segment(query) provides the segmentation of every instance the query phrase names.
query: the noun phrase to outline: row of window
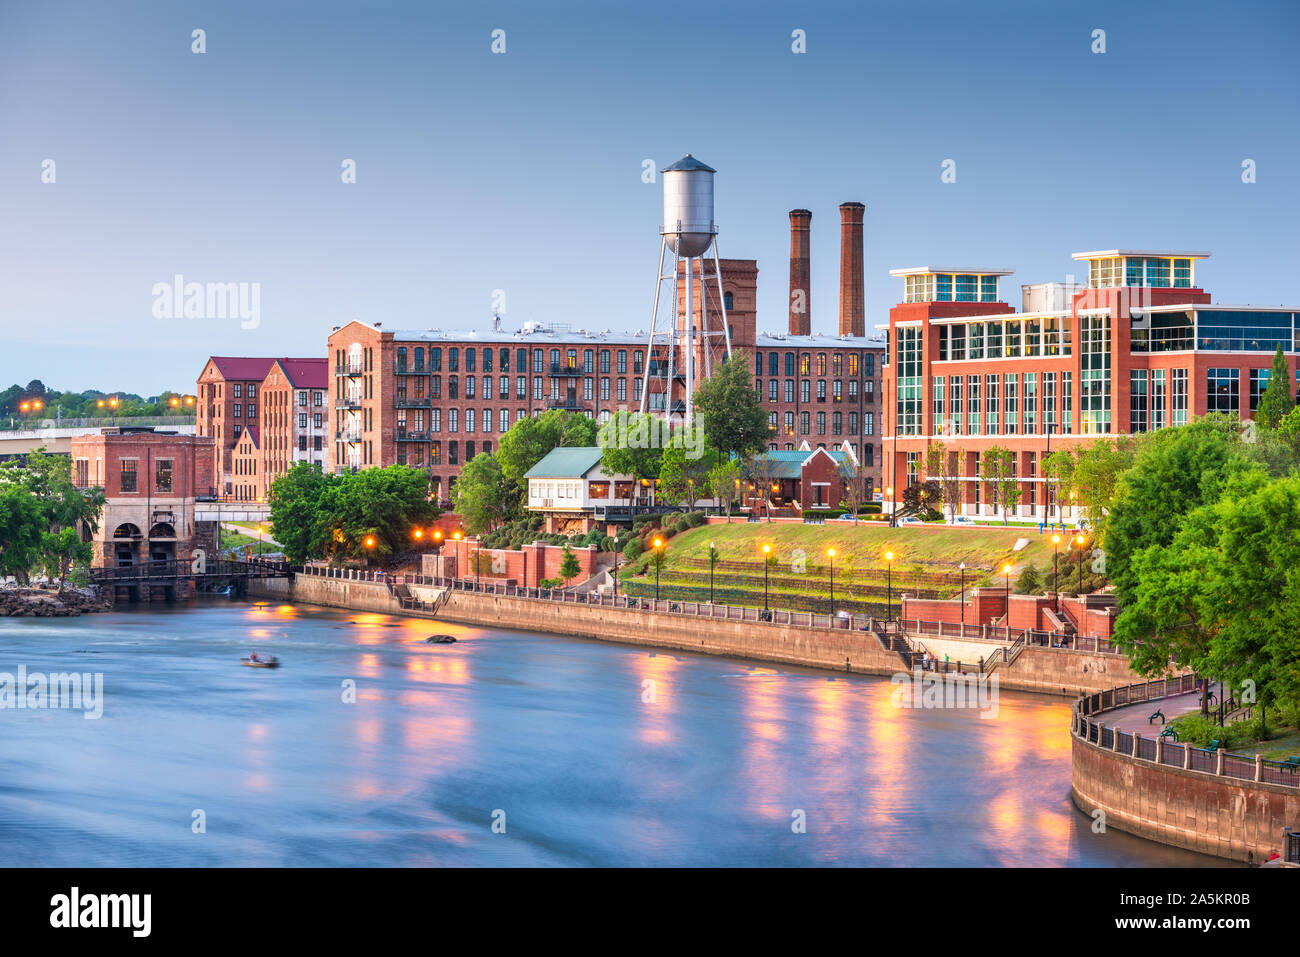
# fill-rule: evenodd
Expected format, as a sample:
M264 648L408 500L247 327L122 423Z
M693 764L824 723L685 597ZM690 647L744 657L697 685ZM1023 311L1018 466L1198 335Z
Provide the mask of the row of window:
M464 372L511 372L512 350L515 372L529 372L529 350L524 348L485 348L466 347L463 351ZM405 373L441 372L443 367L443 347L399 346L396 351L396 372ZM596 369L597 352L591 348L583 350L580 363L577 349L557 349L549 349L550 369L560 371L580 370L585 373L593 373ZM610 373L612 362L619 374L627 374L629 352L631 352L633 373L641 373L644 363L644 353L638 350L619 350L601 349L598 355L600 373ZM462 351L461 347L446 347L446 367L449 372L461 371ZM539 373L546 371L547 350L535 347L532 351L531 371Z
M1071 372L1060 372L995 374L962 376L933 376L931 382L932 435L998 435L1070 433L1072 429L1073 394ZM914 412L908 408L909 428L920 428ZM900 434L920 434L920 431L900 431Z
M830 393L830 401L837 403L844 400L845 392L843 380L831 380ZM766 394L769 402L780 402L780 382L776 379L768 380ZM810 403L812 391L810 379L801 379L799 383L799 402ZM856 404L859 394L859 380L853 379L847 381L847 402ZM863 384L862 402L869 404L874 402L874 380L866 380ZM795 381L787 378L784 382L784 403L794 403ZM817 380L816 398L818 402L826 402L828 397L827 380ZM756 380L756 388L761 398L764 392L763 380Z
M965 301L998 302L998 279L997 275L936 273L905 276L905 302Z
M460 376L452 375L447 377L447 400L509 398L511 393L510 376L502 375L495 379L487 374L479 378L466 375L462 383ZM415 377L403 375L397 379L395 402L399 404L414 401L443 399L443 376ZM583 400L592 401L597 391L597 380L589 377L581 380L580 387L576 381L552 377L550 381L550 398L557 399L566 396L576 399L580 389ZM600 400L607 401L615 395L620 402L628 398L628 380L624 378L615 379L601 378L598 383ZM529 377L521 375L514 380L514 397L525 400L529 395ZM542 400L546 394L545 377L536 375L532 379L532 398ZM633 379L633 396L640 401L642 379ZM360 402L360 396L350 392L349 401Z
M849 412L846 419L845 414L837 411L830 414L829 421L827 412L818 411L815 418L817 435L826 435L828 420L832 435L858 435L858 412ZM769 432L795 436L795 412L787 411L778 423L778 412L770 412L768 418ZM812 434L814 418L811 412L804 411L799 413L799 427L798 434L806 436ZM873 412L865 412L862 416L862 435L875 435L875 418Z
M871 353L860 354L852 352L846 355L836 352L829 354L830 375L855 377L859 375L860 359L862 374L868 377L875 377L875 355ZM766 361L766 375L771 376L785 375L796 376L796 352L769 352ZM811 375L814 364L818 376L828 375L828 353L822 352L814 354L805 352L798 355L798 375ZM755 376L764 376L764 352L755 351Z
M444 443L439 439L426 444L400 444L397 451L397 464L418 467L433 467L443 465L443 449ZM460 443L455 440L446 442L446 464L450 466L460 465ZM471 440L464 443L464 462L468 464L478 452L475 441ZM482 441L481 451L485 453L491 452L492 446L490 441Z
M1130 257L1097 258L1089 261L1089 283L1092 288L1108 288L1120 286L1178 288L1190 288L1192 279L1192 260L1188 258L1160 257Z
M938 325L939 360L966 360L1071 355L1071 323L1069 317L1028 317L1021 319L978 321Z

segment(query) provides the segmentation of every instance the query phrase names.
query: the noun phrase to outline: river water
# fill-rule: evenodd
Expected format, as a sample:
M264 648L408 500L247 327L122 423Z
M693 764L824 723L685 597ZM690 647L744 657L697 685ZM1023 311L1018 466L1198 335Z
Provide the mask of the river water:
M961 865L1206 866L1217 861L1108 830L1098 835L1069 799L1068 703L1064 699L1004 691L994 718L972 710L899 709L888 681L598 643L308 607L204 599L197 603L64 619L0 619L0 671L103 673L103 714L95 721L74 710L0 709L0 858L12 865L112 866L635 865ZM278 671L241 668L238 659L252 649L281 656ZM456 645L424 644L431 632L453 633ZM348 682L355 682L355 702L344 701Z

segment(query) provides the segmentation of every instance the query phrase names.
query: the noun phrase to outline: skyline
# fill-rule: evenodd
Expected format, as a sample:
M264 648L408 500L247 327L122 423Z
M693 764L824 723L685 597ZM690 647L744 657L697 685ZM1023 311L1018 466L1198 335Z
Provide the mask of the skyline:
M689 152L716 168L720 256L759 261L758 331L785 331L790 208L812 209L812 331L834 335L838 315L839 203L864 202L867 328L870 335L903 293L888 269L942 262L1013 269L1002 296L1018 309L1018 285L1083 276L1071 252L1102 248L1209 249L1197 277L1218 303L1296 304L1290 224L1300 206L1291 180L1300 134L1274 118L1294 115L1300 68L1286 53L1300 9L1263 1L1222 10L1203 3L1139 12L1111 3L1042 11L1025 2L978 10L946 1L918 10L893 1L862 10L778 11L772 3L693 13L698 29L685 33L679 3L644 13L576 3L556 15L505 4L488 14L388 3L339 29L345 4L168 8L112 12L63 3L0 13L0 121L9 134L0 158L0 330L12 346L0 359L0 386L40 377L50 389L190 390L206 355L323 355L329 328L357 319L387 328L489 329L495 291L505 290L504 327L531 321L627 332L648 328L663 182L642 182L643 160L665 166ZM199 282L260 284L261 324L244 330L236 319L154 319L152 287L179 275ZM206 30L206 54L191 53L191 29ZM807 53L791 53L793 29L806 30ZM1093 29L1106 29L1106 53L1091 53ZM357 161L357 183L340 181L343 160ZM490 52L495 28L506 30L506 53ZM45 159L56 160L56 183L40 182ZM1243 160L1256 162L1257 182L1242 183ZM956 161L956 183L941 183L941 165ZM698 92L698 109L679 105Z

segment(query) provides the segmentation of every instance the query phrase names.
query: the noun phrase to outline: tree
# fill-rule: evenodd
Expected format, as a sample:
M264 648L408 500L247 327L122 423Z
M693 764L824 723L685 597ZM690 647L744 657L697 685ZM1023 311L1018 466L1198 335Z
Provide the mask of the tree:
M1071 449L1059 449L1043 459L1042 468L1043 476L1050 484L1053 491L1052 498L1056 504L1058 517L1063 503L1069 502L1074 488L1075 457Z
M524 474L556 447L588 447L597 445L597 425L591 418L581 413L573 413L560 409L551 409L538 416L527 416L517 421L500 437L495 455L504 477L516 483L521 490L525 486Z
M522 496L520 487L504 475L501 466L494 453L485 452L477 455L462 467L460 476L452 489L452 498L457 513L461 515L467 529L476 534L488 533L503 523L522 517Z
M729 521L733 504L739 496L742 471L739 459L729 458L724 462L720 462L709 468L708 481L711 490Z
M430 499L431 487L428 472L401 465L382 468L369 468L337 477L322 489L314 525L315 531L312 540L313 555L317 557L373 557L381 559L410 547L412 530L427 525L442 513ZM276 523L277 537L281 534Z
M747 484L754 486L749 497L752 502L756 498L761 499L769 523L771 519L770 501L771 487L780 473L780 463L766 453L761 453L750 458L745 469Z
M665 445L671 444L671 435L667 421L652 414L620 410L599 430L597 441L602 450L601 471L607 476L630 475L637 479L657 479L660 473Z
M1073 472L1073 485L1090 527L1100 533L1115 499L1120 476L1133 464L1137 446L1132 438L1124 437L1117 440L1098 440L1077 452Z
M1020 496L1020 485L1016 471L1015 454L1011 450L995 445L986 450L980 457L980 478L990 490L989 503L995 509L1001 509L1005 524L1009 524L1009 512L1018 504Z
M1260 398L1255 415L1255 421L1264 429L1275 430L1282 419L1296 407L1293 393L1292 378L1289 366L1280 343L1275 353L1268 385Z
M0 576L13 575L22 585L27 583L29 570L39 557L45 523L36 499L26 490L15 485L0 485Z
M708 442L721 454L733 453L743 458L753 455L764 448L770 437L768 417L744 359L739 356L724 362L695 389L694 409L703 426Z
M311 557L321 557L332 536L322 520L321 500L326 488L346 478L326 475L319 467L306 462L297 462L290 470L273 481L267 495L269 514L276 539L280 542L287 560L294 564L303 564Z
M1016 591L1021 594L1038 595L1042 588L1042 577L1034 564L1026 564L1023 568L1015 583Z
M1229 416L1208 416L1183 426L1152 433L1132 460L1130 468L1114 478L1109 511L1101 541L1106 571L1114 585L1121 607L1133 601L1141 578L1146 574L1135 560L1142 550L1171 543L1183 517L1197 507L1217 500L1228 483L1250 471L1262 478L1264 470L1245 459L1237 433L1237 423ZM1116 456L1105 453L1107 462Z
M581 569L578 561L576 557L566 544L563 551L563 555L558 573L563 580L566 588L570 580L580 573Z
M28 453L24 463L7 462L0 473L0 482L23 490L33 498L41 518L41 542L36 556L51 578L57 577L62 591L70 568L76 562L89 563L93 556L92 546L82 540L82 527L95 531L105 501L102 488L81 489L71 480L71 459L65 456L45 454L42 449Z
M901 514L914 514L925 519L942 518L943 489L940 482L933 479L928 480L913 483L904 489Z
M959 469L953 467L953 457L959 453L951 453L944 443L935 441L928 446L926 451L925 470L927 478L939 482L942 502L948 509L950 518L955 518L961 505L962 484L960 480Z
M668 504L677 505L684 503L692 510L699 499L709 497L710 482L707 463L715 457L707 453L707 447L689 448L683 442L673 441L663 450L660 465L658 491L661 500Z
M863 496L862 484L851 459L846 458L843 462L839 463L837 471L843 490L843 496L839 505L852 513L855 525L857 524Z

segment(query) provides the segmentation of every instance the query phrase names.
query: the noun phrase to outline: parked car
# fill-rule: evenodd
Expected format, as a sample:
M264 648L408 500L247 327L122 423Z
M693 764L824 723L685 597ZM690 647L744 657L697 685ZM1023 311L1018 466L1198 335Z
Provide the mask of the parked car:
M851 521L855 520L856 516L852 513L843 513L835 518L834 520L839 521Z
M977 522L971 517L962 515L958 515L948 521L947 524L955 526L976 526Z
M919 517L913 516L905 516L897 520L897 525L923 525L924 523Z

